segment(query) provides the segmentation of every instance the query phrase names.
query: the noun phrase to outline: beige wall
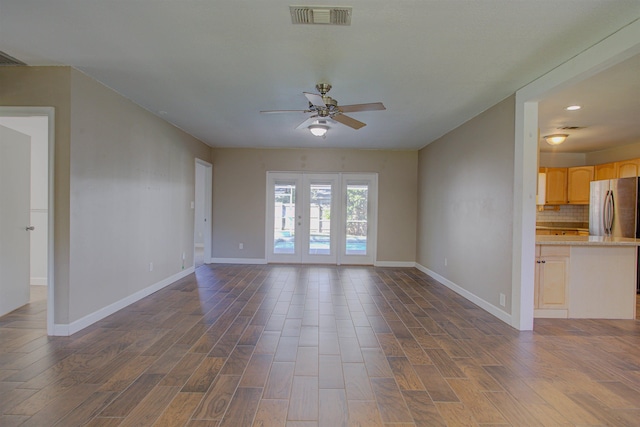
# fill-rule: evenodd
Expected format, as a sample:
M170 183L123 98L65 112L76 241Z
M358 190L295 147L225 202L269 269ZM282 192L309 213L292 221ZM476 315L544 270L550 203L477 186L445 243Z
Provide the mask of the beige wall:
M71 219L70 320L75 320L95 311L110 302L117 301L181 271L183 266L182 253L186 254L185 267L193 266L194 228L194 211L190 205L194 198L196 157L209 161L209 147L76 70L71 71ZM154 264L154 271L149 271L149 262Z
M586 154L586 164L593 165L637 158L640 158L640 141L638 143L615 147L610 149Z
M609 149L594 152L584 153L560 153L544 152L540 153L540 165L548 167L569 167L589 165L594 165L631 159L636 158L640 158L640 142L637 143L613 147Z
M212 154L214 180L212 221L213 229L213 244L212 257L217 258L234 258L265 259L266 171L341 172L378 172L378 237L377 262L413 262L415 258L417 199L417 151L346 150L336 149L248 149L214 148ZM244 242L244 250L238 250L238 242Z
M0 106L54 106L56 120L55 175L55 324L70 324L182 271L182 252L186 252L185 267L193 264L193 233L194 211L189 207L194 195L195 156L209 162L211 152L209 147L160 119L83 74L68 67L0 67ZM154 262L154 272L149 272L149 262Z
M512 246L515 96L513 95L419 151L417 252L416 260L419 265L436 273L470 293L499 308L499 294L504 293L507 297L506 306L501 309L510 313Z

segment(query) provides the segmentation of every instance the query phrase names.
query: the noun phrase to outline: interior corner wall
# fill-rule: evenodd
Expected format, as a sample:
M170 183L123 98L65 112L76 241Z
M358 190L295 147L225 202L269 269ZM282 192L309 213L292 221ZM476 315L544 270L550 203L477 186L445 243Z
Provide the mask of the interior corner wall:
M55 272L54 276L55 290L55 323L66 324L69 320L69 211L70 165L69 160L70 138L70 79L71 67L37 67L13 66L11 67L0 67L0 105L26 107L41 106L55 107L55 130L54 187L55 198L54 211L55 224L54 229L55 240L54 245Z
M212 153L213 173L212 258L265 260L266 171L330 172L367 172L378 173L378 222L377 261L388 262L415 262L415 255L417 208L417 173L418 151L363 150L343 149L251 149L213 148ZM245 245L239 250L240 241Z
M193 265L194 231L194 211L191 205L195 196L195 157L209 161L211 148L73 68L71 72L70 217L70 265L69 319L71 323L180 273Z
M441 276L479 299L508 313L511 312L513 191L515 114L515 96L511 96L420 150L419 154L418 189L417 264ZM499 307L499 293L507 295L506 307Z
M209 147L78 71L69 67L0 67L0 106L46 106L55 108L54 211L55 257L55 325L68 325L183 271L182 253L186 254L185 269L193 264L193 231L194 213L189 203L194 200L195 158L210 161L211 152ZM154 265L153 271L149 271L151 261Z

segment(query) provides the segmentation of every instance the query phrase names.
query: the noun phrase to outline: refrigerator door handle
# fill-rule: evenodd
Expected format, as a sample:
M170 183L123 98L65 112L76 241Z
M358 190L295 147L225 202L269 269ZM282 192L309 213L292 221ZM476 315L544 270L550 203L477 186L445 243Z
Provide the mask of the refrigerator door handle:
M609 232L609 221L607 218L609 211L608 206L609 208L609 190L607 190L607 192L604 197L604 199L602 203L602 228L604 232L605 236L610 233Z
M613 191L609 190L606 195L605 202L605 216L604 214L605 222L605 235L611 235L612 231L614 211L614 206Z

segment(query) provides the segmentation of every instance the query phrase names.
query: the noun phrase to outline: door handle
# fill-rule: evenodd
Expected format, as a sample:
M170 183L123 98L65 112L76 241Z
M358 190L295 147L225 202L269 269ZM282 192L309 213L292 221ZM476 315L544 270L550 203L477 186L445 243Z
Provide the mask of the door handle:
M35 229L35 227L33 226L27 226L26 229L26 231L34 231Z

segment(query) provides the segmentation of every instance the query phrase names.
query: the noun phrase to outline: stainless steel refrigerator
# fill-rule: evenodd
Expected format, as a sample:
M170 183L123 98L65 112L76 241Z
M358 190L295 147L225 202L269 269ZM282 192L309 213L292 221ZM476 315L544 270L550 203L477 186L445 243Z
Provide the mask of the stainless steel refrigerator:
M590 198L589 229L590 235L636 238L640 236L640 228L638 224L638 203L640 199L638 195L639 179L638 177L593 181L590 185Z

